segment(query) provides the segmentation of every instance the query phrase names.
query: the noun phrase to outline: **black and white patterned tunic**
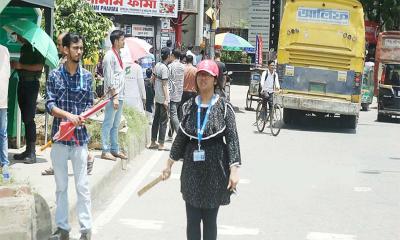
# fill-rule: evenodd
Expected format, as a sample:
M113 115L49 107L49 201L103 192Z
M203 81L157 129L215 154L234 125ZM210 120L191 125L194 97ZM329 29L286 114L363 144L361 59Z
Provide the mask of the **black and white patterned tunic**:
M230 192L227 188L230 174L230 166L241 164L240 148L235 119L234 110L228 101L215 95L216 99L213 102L208 121L205 129L201 143L201 147L205 152L205 162L193 162L193 152L198 149L197 130L197 110L199 102L199 97L193 98L187 101L184 106L184 115L177 135L173 143L170 154L170 158L175 161L183 159L183 164L181 176L181 190L184 200L191 205L198 208L215 208L221 205L226 205L230 203ZM201 123L203 123L206 111L208 105L202 105L201 118Z

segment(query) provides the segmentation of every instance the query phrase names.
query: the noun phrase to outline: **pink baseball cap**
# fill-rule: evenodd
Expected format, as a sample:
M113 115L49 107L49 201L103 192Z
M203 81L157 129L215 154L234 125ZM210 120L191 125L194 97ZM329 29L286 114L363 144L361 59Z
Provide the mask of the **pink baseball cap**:
M217 64L215 61L211 60L204 60L197 64L197 73L201 71L204 71L210 74L215 77L218 77L219 73L219 69Z

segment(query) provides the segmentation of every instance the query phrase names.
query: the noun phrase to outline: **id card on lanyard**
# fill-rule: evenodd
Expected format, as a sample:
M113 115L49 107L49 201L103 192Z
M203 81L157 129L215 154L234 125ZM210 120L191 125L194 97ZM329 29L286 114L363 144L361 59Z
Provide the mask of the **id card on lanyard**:
M208 105L207 109L203 122L203 124L201 124L201 99L199 96L200 101L197 112L197 125L198 145L198 149L193 152L193 161L198 162L205 161L205 151L201 149L201 143L206 125L208 121L209 116L212 106L213 101L214 103L215 97L214 95Z

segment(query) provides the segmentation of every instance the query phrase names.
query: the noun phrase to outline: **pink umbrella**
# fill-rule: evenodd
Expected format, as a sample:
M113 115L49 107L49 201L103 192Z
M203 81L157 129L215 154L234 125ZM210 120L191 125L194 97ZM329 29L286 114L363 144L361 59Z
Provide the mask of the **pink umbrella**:
M137 60L150 54L150 52L149 52L152 47L152 45L151 45L145 41L145 40L134 37L127 37L129 38L125 38L125 49L126 47L133 61Z

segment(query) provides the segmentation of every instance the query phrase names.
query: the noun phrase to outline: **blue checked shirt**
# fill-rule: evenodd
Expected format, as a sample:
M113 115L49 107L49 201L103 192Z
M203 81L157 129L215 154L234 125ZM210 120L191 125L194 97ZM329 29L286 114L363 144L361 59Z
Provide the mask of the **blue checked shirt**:
M79 67L76 73L72 77L62 64L58 69L51 71L46 85L47 93L46 110L51 114L53 108L57 107L63 110L71 113L75 115L79 115L88 109L93 106L93 97L92 84L93 78L91 73L83 68ZM89 137L86 127L82 126L78 126L75 130L75 136L79 142L79 145L89 144ZM52 139L59 129L59 125L61 121L67 119L54 118L52 128ZM59 143L70 146L76 145L75 140L69 141L59 141Z

